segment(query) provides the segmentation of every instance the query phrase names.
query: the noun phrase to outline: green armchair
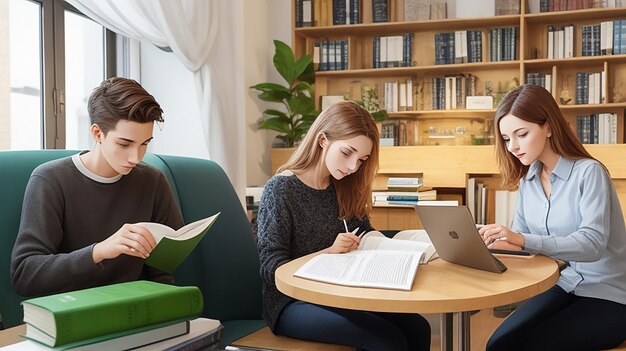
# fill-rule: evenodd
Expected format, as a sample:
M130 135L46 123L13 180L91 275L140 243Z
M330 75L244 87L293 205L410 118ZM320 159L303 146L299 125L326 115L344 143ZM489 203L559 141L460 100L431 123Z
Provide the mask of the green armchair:
M219 165L212 161L195 158L147 154L143 161L161 170L167 176L186 224L218 212L222 213L202 242L176 271L174 276L178 285L197 285L203 292L205 304L203 316L220 320L224 326L223 345L229 345L232 341L266 326L261 316L261 282L259 274L259 261L255 240L243 208L228 178ZM11 253L18 230L24 191L32 170L42 163L77 153L70 150L38 150L34 151L0 151L0 311L5 327L11 327L22 323L23 312L20 302L24 299L13 292L9 272Z

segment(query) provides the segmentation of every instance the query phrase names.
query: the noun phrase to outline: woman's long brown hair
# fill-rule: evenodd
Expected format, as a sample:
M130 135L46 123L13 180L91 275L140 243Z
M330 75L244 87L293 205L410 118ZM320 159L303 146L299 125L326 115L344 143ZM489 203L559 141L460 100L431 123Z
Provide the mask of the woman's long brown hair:
M556 153L566 158L574 160L587 158L594 159L582 145L572 130L553 97L546 89L537 85L526 84L515 88L506 95L498 107L495 116L494 122L496 145L496 158L503 181L503 186L508 189L516 189L520 179L527 174L529 167L523 164L509 152L500 131L499 123L504 116L511 115L526 121L543 126L547 123L551 130L550 145Z
M312 125L301 143L287 162L278 169L277 173L287 170L295 172L304 170L310 167L325 167L324 160L325 150L319 144L320 135L324 134L329 142L348 139L360 136L367 136L372 142L372 148L370 156L360 167L358 171L340 180L330 177L336 190L339 206L339 213L340 219L356 217L362 219L369 215L372 205L372 183L378 170L379 160L379 134L376 124L369 112L354 102L344 101L333 104L321 112Z

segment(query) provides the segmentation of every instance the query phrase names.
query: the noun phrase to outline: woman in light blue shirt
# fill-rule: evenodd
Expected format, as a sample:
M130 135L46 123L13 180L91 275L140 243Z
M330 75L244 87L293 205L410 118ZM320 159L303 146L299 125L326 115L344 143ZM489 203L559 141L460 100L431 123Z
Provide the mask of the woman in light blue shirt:
M495 115L496 156L505 185L509 188L519 187L517 210L511 228L496 224L487 225L479 231L490 248L525 250L564 261L566 265L556 285L549 290L525 302L497 329L488 342L487 350L597 350L615 347L626 339L626 232L622 210L613 184L604 165L592 157L579 142L550 93L537 85L523 85L512 90L501 102Z

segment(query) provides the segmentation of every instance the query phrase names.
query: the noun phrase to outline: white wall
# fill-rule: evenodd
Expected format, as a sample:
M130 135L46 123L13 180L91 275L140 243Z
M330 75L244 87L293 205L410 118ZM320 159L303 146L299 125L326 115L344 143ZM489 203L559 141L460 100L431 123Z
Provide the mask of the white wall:
M244 28L245 86L247 87L264 82L285 83L281 76L276 72L272 62L274 51L273 39L278 39L291 45L291 0L268 0L266 1L246 1ZM247 153L246 151L247 169L247 182L248 186L263 185L271 176L270 153L271 146L276 136L275 132L257 129L257 124L263 110L272 107L276 109L277 105L264 102L258 99L256 90L248 89L245 98Z
M200 121L197 116L199 112L195 89L193 74L177 59L173 53L163 51L151 44L142 42L140 45L141 79L142 86L155 97L164 111L165 123L162 124L162 129L155 127L153 140L150 144L150 152L174 155L208 158L208 151L204 138Z

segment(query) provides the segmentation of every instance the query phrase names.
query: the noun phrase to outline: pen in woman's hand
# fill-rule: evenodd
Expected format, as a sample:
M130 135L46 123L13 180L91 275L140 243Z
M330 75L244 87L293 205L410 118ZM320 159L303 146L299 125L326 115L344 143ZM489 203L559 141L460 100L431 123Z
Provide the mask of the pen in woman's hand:
M348 228L347 222L344 218L343 221L346 232L347 233L349 233L350 232Z

